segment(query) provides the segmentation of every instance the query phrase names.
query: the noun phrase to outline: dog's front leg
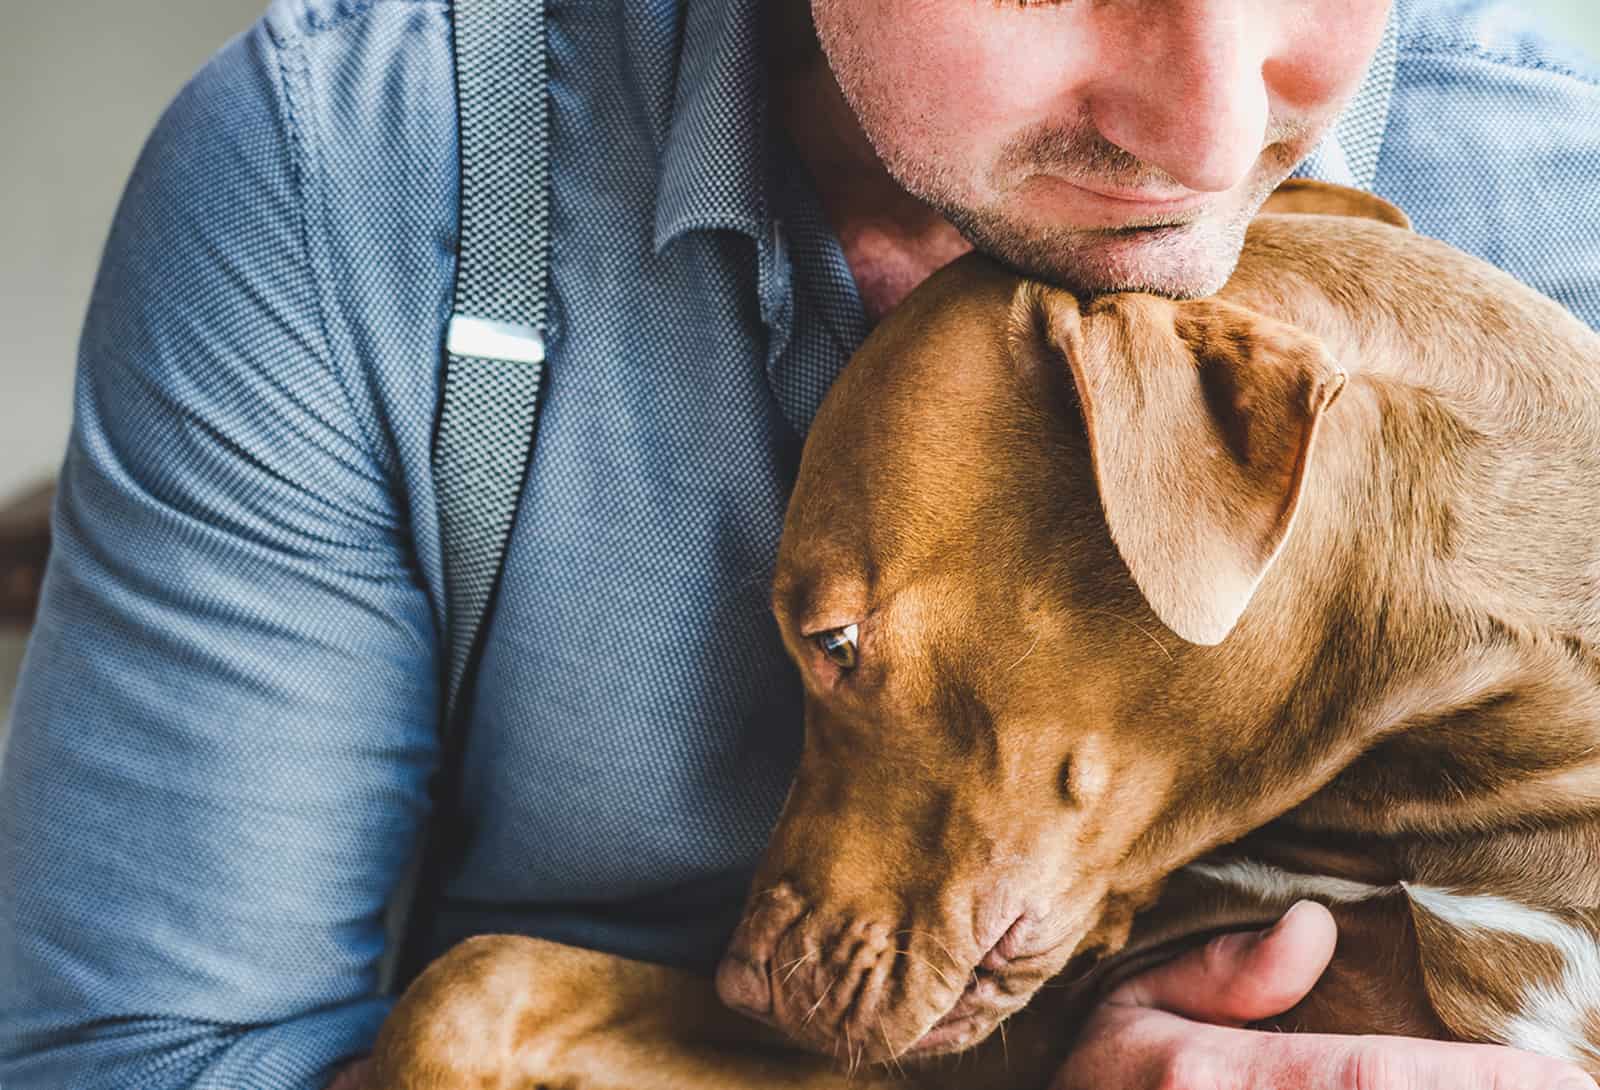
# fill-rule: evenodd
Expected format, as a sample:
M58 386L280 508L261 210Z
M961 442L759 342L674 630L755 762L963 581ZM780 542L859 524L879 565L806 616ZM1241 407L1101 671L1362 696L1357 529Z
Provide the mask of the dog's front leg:
M916 1083L860 1071L850 1078L827 1059L794 1049L773 1032L724 1008L709 981L677 970L520 936L496 935L467 939L436 960L406 991L380 1032L373 1058L373 1085L382 1090L867 1090L892 1085L902 1090L917 1090Z

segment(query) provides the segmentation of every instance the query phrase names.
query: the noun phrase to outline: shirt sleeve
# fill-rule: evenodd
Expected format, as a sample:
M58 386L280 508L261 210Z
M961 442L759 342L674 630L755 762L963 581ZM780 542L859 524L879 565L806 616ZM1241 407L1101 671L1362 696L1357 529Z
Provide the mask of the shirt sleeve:
M1491 262L1561 303L1594 328L1600 329L1600 126L1600 71L1589 58L1549 40L1518 5L1477 3L1416 20L1403 31L1394 94L1374 188L1406 209L1417 229ZM1417 5L1429 11L1445 5Z
M415 847L436 747L436 622L412 549L392 456L352 385L333 364L307 246L308 214L297 183L304 161L272 36L261 26L227 46L173 102L140 157L114 222L82 336L73 426L55 513L56 544L14 707L9 750L0 769L0 1084L10 1090L45 1088L320 1090L341 1061L368 1049L388 1004L372 994L383 941L381 906Z

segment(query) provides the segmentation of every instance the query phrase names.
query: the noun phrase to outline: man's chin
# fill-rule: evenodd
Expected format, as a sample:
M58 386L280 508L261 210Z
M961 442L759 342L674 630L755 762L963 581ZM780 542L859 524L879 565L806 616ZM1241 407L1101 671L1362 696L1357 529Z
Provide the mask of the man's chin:
M1238 261L1244 234L1243 226L1205 222L1114 230L1048 230L1030 232L1007 225L956 222L971 244L1026 275L1088 295L1135 291L1179 298L1194 298L1212 295L1226 283Z

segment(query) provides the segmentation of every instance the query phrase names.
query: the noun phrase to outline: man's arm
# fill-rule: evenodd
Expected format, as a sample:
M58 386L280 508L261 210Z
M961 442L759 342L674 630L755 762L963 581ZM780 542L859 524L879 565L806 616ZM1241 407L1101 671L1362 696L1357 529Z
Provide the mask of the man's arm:
M410 549L417 493L403 489L369 393L339 369L306 241L322 225L302 186L315 154L283 88L295 68L260 26L212 60L165 114L140 161L118 214L83 335L74 427L55 512L55 543L0 779L0 1084L8 1089L215 1087L231 1090L321 1090L342 1061L366 1051L389 1005L373 995L383 902L414 845L436 742L435 619ZM429 359L419 359L418 397L431 409Z

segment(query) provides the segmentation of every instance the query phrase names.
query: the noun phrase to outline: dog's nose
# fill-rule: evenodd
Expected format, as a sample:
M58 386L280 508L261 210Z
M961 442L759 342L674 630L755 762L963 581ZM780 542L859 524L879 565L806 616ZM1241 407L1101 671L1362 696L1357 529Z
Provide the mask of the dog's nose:
M774 1020L774 1001L770 970L778 947L796 923L805 918L810 904L788 881L781 881L754 897L733 935L716 972L715 985L720 999L729 1008L770 1023Z
M715 979L716 992L725 1005L739 1012L764 1021L770 1019L772 1002L768 976L764 966L757 966L744 959L726 955L718 966Z

